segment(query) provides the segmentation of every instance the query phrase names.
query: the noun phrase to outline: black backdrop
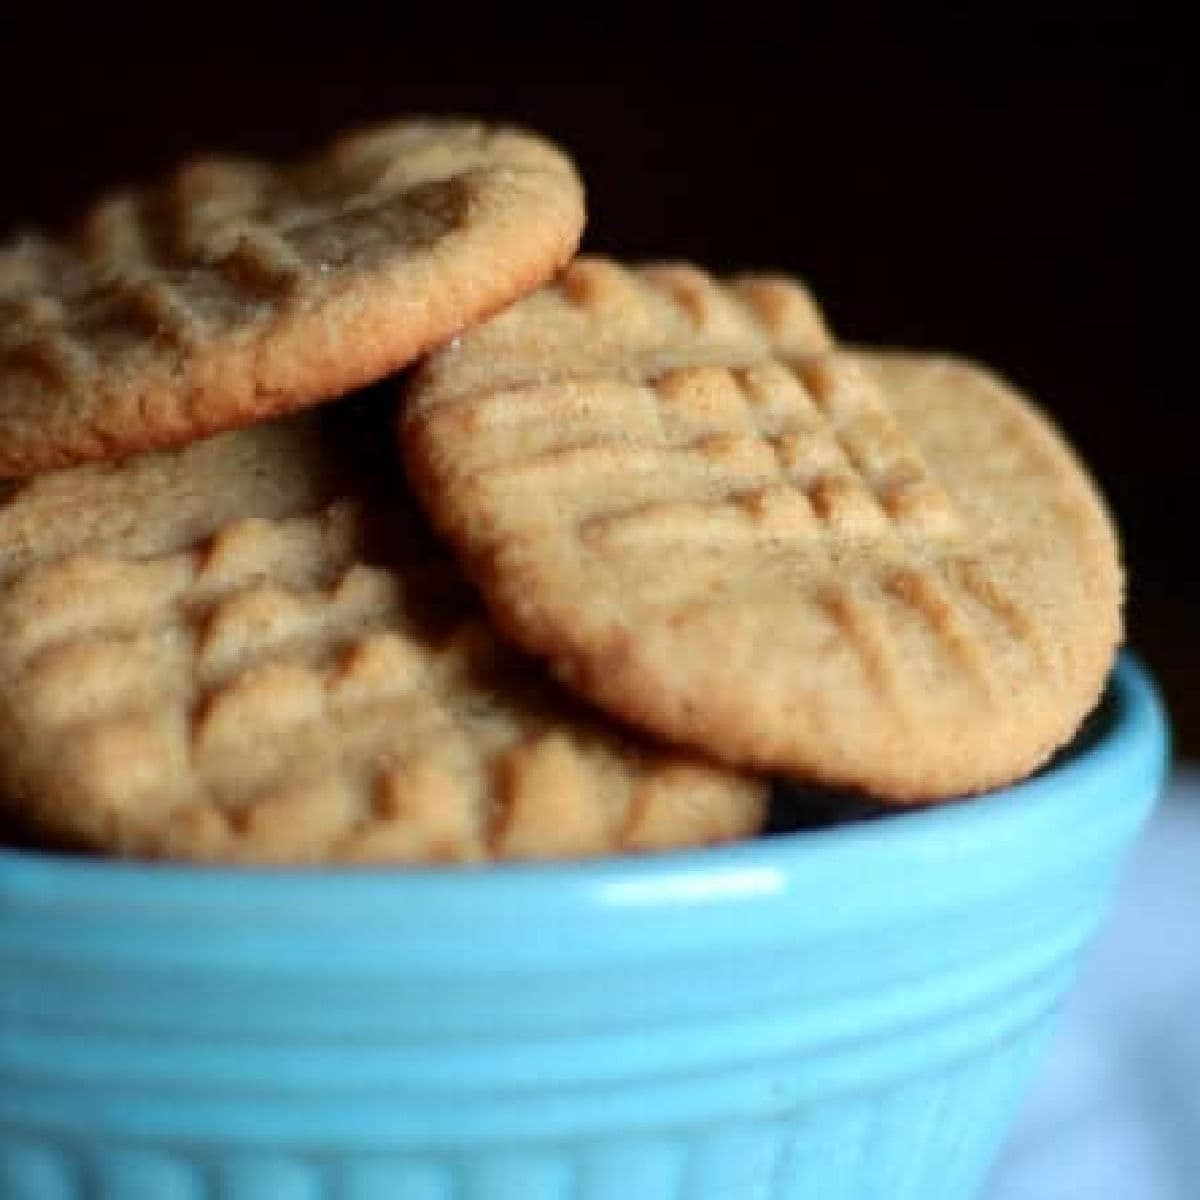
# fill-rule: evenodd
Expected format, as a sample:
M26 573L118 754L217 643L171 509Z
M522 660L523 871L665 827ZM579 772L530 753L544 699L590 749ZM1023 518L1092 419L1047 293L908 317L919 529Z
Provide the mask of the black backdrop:
M1200 639L1192 629L1200 582L1189 548L1196 476L1186 378L1167 369L1161 298L1149 268L1181 252L1167 223L1162 163L1187 146L1171 40L1138 24L1089 17L1000 30L971 19L917 29L847 28L799 38L779 27L760 27L764 40L736 43L699 16L673 38L616 37L594 16L587 28L527 40L465 38L471 17L453 12L444 31L336 21L302 45L275 40L250 51L239 35L201 57L180 27L156 51L90 52L84 35L64 61L59 35L25 29L4 35L0 74L6 168L0 199L0 227L61 219L95 186L152 173L190 147L296 152L343 125L405 111L458 111L506 117L544 129L574 151L590 187L587 246L630 256L690 257L713 267L784 267L808 278L846 340L953 349L988 361L1041 399L1092 463L1123 524L1132 584L1131 637L1167 682L1183 748L1200 752L1200 707L1191 700L1190 676L1200 665Z

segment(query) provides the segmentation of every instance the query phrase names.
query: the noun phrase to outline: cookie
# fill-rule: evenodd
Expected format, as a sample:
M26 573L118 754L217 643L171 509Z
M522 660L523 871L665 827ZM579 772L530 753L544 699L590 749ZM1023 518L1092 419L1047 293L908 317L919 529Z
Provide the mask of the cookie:
M806 337L780 334L780 313L810 313L805 293L781 280L725 285L690 270L686 288L664 284L662 274L587 262L438 355L414 378L401 424L406 462L422 501L483 593L498 627L578 693L628 722L737 766L768 770L901 802L943 798L1007 783L1031 771L1071 736L1099 695L1121 633L1122 578L1115 535L1097 493L1070 449L1033 407L984 369L945 357L857 354L828 349L819 324L805 315ZM562 329L583 330L578 361ZM677 311L659 321L664 294Z
M177 445L335 396L384 376L545 280L571 256L583 226L582 190L572 166L560 152L534 136L461 122L412 119L343 137L310 161L284 167L247 159L203 158L187 162L159 186L113 193L94 204L68 238L25 233L0 246L0 476L18 476L56 467Z
M51 561L83 549L142 557L186 548L239 516L279 517L316 508L339 495L347 480L325 452L327 414L307 411L195 442L181 449L152 452L117 461L83 464L8 482L0 493L0 583L41 561ZM148 505L156 511L155 520L143 519Z
M0 589L0 793L14 818L55 842L123 855L231 863L450 862L577 857L711 843L754 833L765 821L766 785L620 730L555 686L540 667L499 641L446 554L421 525L412 499L394 492L388 496L358 494L291 517L233 519L205 541L168 553L72 552L17 572ZM173 496L144 498L140 520L174 528ZM244 431L214 444L214 453L244 458L257 431ZM275 476L308 474L306 459L274 462ZM303 484L277 479L279 491L303 496Z

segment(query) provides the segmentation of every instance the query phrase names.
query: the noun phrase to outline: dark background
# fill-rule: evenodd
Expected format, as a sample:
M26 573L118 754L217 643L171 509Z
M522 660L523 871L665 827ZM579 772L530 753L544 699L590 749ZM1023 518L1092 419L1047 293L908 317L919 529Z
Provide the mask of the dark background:
M899 26L851 21L798 36L783 26L709 20L701 7L667 39L613 31L600 16L573 30L518 41L481 28L469 13L449 12L444 30L328 18L304 45L274 40L249 50L239 24L202 55L189 31L177 26L157 50L89 51L89 30L74 29L74 54L64 60L61 33L0 22L0 110L4 115L5 186L0 189L0 229L62 219L95 187L154 173L190 147L298 153L341 126L407 111L454 111L507 117L543 129L573 151L589 186L588 246L624 256L691 257L713 268L766 267L795 271L810 281L844 339L955 350L990 362L1046 405L1092 464L1122 524L1131 579L1130 636L1166 683L1182 750L1200 754L1200 709L1188 684L1200 664L1200 638L1193 629L1200 587L1192 528L1196 469L1184 345L1169 338L1162 277L1182 272L1182 244L1169 222L1164 165L1189 152L1180 79L1186 67L1167 31L1097 13L996 27L974 17ZM754 44L732 39L732 26L761 33Z

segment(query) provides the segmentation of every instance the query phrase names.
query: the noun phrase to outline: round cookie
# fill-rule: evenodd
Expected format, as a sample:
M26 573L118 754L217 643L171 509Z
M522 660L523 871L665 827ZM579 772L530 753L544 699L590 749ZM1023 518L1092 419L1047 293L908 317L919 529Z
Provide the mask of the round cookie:
M273 458L274 494L294 497L294 515L232 519L207 539L165 552L125 553L119 537L105 550L36 556L0 588L0 806L37 838L117 854L229 863L450 862L579 857L704 844L753 834L765 820L767 786L622 730L551 683L541 668L497 639L446 553L429 535L408 495L365 486L357 493L314 508L309 459ZM217 438L205 463L190 462L196 488L228 476L218 457L243 460L258 429ZM156 497L143 490L140 521L163 530L161 545L179 540L172 489ZM370 442L387 445L370 427L363 444L339 449L370 478ZM78 467L80 505L95 494L96 476ZM171 479L167 452L160 453L156 476ZM325 434L327 457L337 436Z
M549 278L573 253L584 223L582 188L567 157L535 136L458 121L408 120L345 136L310 161L284 167L247 159L202 158L187 162L157 187L117 192L97 201L66 239L28 232L0 245L0 477L181 444L326 399L380 378Z
M471 332L429 361L413 379L400 423L408 471L436 526L451 539L500 628L577 692L627 721L728 762L867 792L897 802L943 798L1007 783L1033 770L1071 736L1100 693L1121 633L1122 577L1114 531L1092 483L1061 438L1030 405L982 368L944 357L832 351L804 291L782 279L720 283L692 269L638 270L583 260L569 267L562 279Z

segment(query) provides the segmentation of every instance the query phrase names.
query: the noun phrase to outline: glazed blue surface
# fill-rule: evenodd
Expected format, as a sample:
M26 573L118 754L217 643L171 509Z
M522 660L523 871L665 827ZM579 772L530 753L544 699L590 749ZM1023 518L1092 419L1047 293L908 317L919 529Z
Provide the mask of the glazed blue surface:
M958 1200L973 1195L1008 1124L1082 948L1106 908L1120 864L1160 788L1166 756L1164 716L1144 674L1125 658L1101 710L1070 753L1024 784L962 803L706 851L584 864L386 871L248 871L121 863L20 851L0 852L0 1197L4 1200L318 1200L839 1200Z

